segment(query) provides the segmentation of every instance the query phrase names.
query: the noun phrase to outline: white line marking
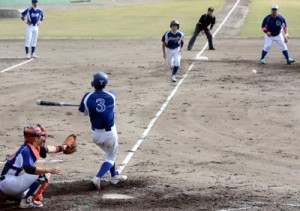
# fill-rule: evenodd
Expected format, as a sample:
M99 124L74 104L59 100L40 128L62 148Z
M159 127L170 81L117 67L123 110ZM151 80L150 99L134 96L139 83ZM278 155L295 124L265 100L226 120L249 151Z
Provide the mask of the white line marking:
M12 66L1 71L0 73L3 73L11 70L15 68L23 65L32 61L34 59L31 59L27 60L18 64Z
M179 88L186 78L193 68L194 66L194 62L192 62L187 71L183 76L182 79L178 82L176 86L171 93L154 117L147 126L147 127L141 136L133 147L125 158L122 163L118 169L118 172L121 173L124 169L135 153L139 147L143 142L150 132L156 122L176 93ZM241 0L237 0L235 4L227 15L223 21L219 26L213 35L214 38L217 33L218 33L225 23L237 6ZM208 43L206 43L202 50L195 56L195 60L204 52L208 45Z

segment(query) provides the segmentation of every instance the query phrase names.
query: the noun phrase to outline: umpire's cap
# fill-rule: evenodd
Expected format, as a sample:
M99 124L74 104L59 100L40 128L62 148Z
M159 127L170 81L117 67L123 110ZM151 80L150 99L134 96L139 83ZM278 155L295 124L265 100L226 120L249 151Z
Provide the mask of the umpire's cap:
M102 72L98 72L93 75L93 80L92 78L91 84L93 87L98 86L104 86L108 84L108 77L106 73Z
M213 7L209 7L208 10L208 11L213 12L214 12L214 8Z

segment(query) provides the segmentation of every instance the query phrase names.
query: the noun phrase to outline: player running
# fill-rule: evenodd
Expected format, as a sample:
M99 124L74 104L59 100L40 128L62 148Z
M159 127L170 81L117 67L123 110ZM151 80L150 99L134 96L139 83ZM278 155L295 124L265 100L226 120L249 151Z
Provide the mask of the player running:
M44 168L36 166L36 164L40 157L45 158L48 153L55 153L64 151L67 147L66 145L56 146L46 146L45 144L48 133L42 125L39 124L34 126L28 126L24 128L24 137L25 141L16 153L15 153L9 157L2 171L0 179L0 190L5 194L15 199L21 199L20 208L39 208L43 207L42 199L43 199L42 193L47 186L51 174L56 174L60 173L60 167Z
M276 43L282 51L282 52L286 59L288 65L296 61L295 60L289 57L289 55L287 47L285 43L287 43L289 38L288 31L288 27L284 17L278 14L278 5L272 5L271 10L271 14L265 17L262 23L262 30L265 34L265 43L263 48L261 57L260 64L266 64L265 58L273 42L277 42ZM282 32L282 27L285 34L285 37L283 37Z
M192 49L197 37L200 34L201 30L203 34L205 33L208 40L209 48L209 50L215 50L212 40L213 40L213 35L212 37L211 31L213 28L215 24L216 20L215 16L213 15L214 9L215 8L209 7L207 13L202 15L197 23L193 34L188 44L187 50L192 50ZM208 27L210 24L210 29L208 29Z
M163 58L166 59L166 63L168 67L172 70L171 81L176 82L176 75L178 70L180 66L181 57L183 44L184 44L183 37L184 39L184 33L179 30L179 25L180 27L179 21L175 20L171 21L170 26L171 30L167 31L163 36L161 40L162 44Z
M26 10L21 13L21 19L26 22L26 37L25 46L26 58L30 59L31 58L38 58L38 57L35 53L36 46L37 44L38 34L39 32L38 25L43 21L44 15L42 10L38 8L38 0L32 0L32 7L27 8ZM29 54L29 50L31 44L31 54Z
M110 183L114 185L118 184L118 183L127 179L127 176L123 175L119 175L116 169L116 158L118 150L118 137L116 127L114 121L114 109L116 97L114 91L106 91L105 88L108 83L108 76L103 72L97 72L93 77L91 84L95 89L94 91L85 94L80 104L79 111L90 117L91 127L91 134L93 142L101 148L105 153L105 159L100 168L96 176L92 178L92 182L97 189L100 189L100 180L109 170L111 174Z

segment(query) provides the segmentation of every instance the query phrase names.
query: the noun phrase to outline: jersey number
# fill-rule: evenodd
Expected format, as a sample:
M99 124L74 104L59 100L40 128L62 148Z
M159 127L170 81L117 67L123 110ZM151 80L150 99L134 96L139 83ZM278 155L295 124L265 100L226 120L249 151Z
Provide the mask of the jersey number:
M100 112L104 112L106 110L105 101L105 100L101 98L97 98L99 99L96 99L96 105L97 103L96 111L100 113Z

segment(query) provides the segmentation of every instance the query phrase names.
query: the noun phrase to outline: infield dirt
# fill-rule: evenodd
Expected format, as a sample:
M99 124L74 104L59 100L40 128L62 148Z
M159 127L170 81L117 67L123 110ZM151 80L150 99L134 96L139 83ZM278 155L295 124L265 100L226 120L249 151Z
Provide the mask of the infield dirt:
M78 151L74 156L58 155L51 155L46 160L64 160L56 164L42 164L49 166L56 165L61 167L62 171L61 175L52 175L52 182L45 192L44 210L219 210L223 209L274 210L300 210L300 181L299 132L300 67L298 63L286 65L282 55L274 45L268 56L267 65L261 66L258 61L263 43L263 39L226 38L226 25L220 35L221 39L216 38L215 43L216 51L205 51L203 55L209 58L208 62L195 62L194 68L133 158L123 172L130 177L128 181L117 186L108 185L107 176L100 191L94 190L88 180L96 173L103 158L103 152L92 143L89 133L90 128L89 119L77 113L77 108L61 107L44 107L34 104L37 99L72 102L79 102L84 93L91 90L90 83L92 75L96 70L104 70L109 74L110 82L108 89L114 89L117 94L116 119L120 145L118 164L123 160L176 84L170 82L170 71L166 68L162 57L160 40L40 40L38 50L40 58L10 72L0 74L0 118L1 160L14 152L22 142L22 128L28 124L41 123L45 125L52 136L47 140L49 144L59 145L70 132L78 135ZM23 40L0 40L1 70L22 61ZM200 37L192 51L184 52L179 78L185 73L204 44L204 37ZM289 42L290 53L296 60L300 60L299 51L300 39L294 39ZM135 197L132 199L102 199L106 194L121 194ZM7 202L0 204L2 210L9 210L19 207L17 203ZM76 182L60 183L65 180L77 180ZM253 69L257 69L257 74L250 73Z

